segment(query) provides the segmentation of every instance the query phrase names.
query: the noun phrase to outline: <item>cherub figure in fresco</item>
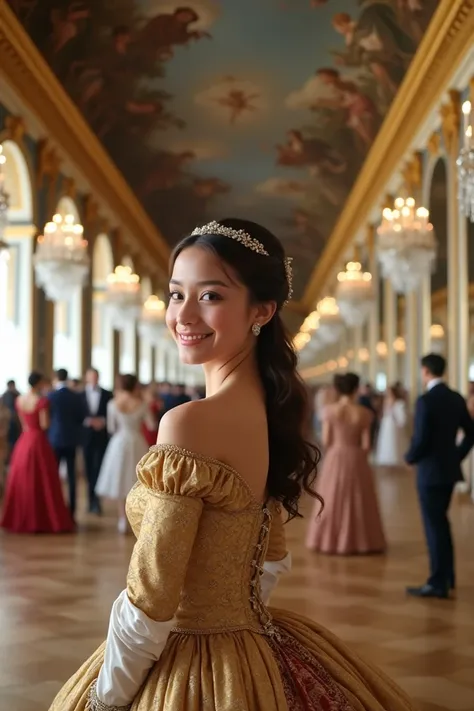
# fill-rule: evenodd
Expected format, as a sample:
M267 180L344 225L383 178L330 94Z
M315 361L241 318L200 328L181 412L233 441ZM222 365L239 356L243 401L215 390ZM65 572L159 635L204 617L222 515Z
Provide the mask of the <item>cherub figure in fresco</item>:
M347 164L343 157L327 143L321 139L313 138L305 138L301 131L293 129L287 132L287 143L283 145L277 145L277 149L278 155L277 164L282 166L303 167L309 168L310 174L315 175L318 170L335 174L339 174L345 171Z
M207 199L219 195L230 193L231 186L227 183L217 178L196 178L193 182L193 193L201 198Z
M186 168L196 157L193 151L188 150L177 153L162 152L157 156L155 164L148 173L138 191L140 196L144 199L157 191L170 190L176 187L179 183L183 175Z
M361 0L362 7L358 20L353 19L348 13L342 12L336 13L332 20L333 28L345 38L346 52L337 55L336 62L348 66L360 66L366 64L384 93L391 100L397 91L408 65L416 50L416 45L412 37L408 35L399 23L393 7L384 0Z
M420 42L431 20L431 18L438 4L438 0L396 0L399 22L402 27L406 27L417 44Z
M324 235L317 226L320 221L317 215L312 214L306 210L301 208L297 208L293 210L291 217L283 220L284 225L291 228L291 237L287 240L288 250L295 259L309 259L314 260L315 253L319 254L325 243Z
M380 119L377 109L373 101L365 94L359 88L355 83L342 78L338 70L329 67L317 69L316 75L323 84L332 88L334 93L332 97L322 99L318 99L318 103L311 109L326 108L344 112L346 126L354 132L365 147L369 147L375 138L379 127Z
M228 109L230 113L229 118L230 124L235 124L239 117L246 112L253 112L257 110L257 107L252 104L252 101L261 97L259 93L246 94L242 89L232 89L224 96L215 98L215 102L224 108Z
M60 52L66 45L78 35L81 30L80 21L90 18L90 9L87 3L77 1L69 2L65 8L52 8L50 17L52 26L52 38L51 36L52 51L56 54Z
M188 45L191 40L198 40L205 37L210 38L210 33L197 30L192 30L191 26L199 20L199 16L193 8L183 6L178 8L172 13L159 14L147 20L143 27L138 31L136 39L137 45L141 50L150 54L158 60L164 61L173 58L173 46Z

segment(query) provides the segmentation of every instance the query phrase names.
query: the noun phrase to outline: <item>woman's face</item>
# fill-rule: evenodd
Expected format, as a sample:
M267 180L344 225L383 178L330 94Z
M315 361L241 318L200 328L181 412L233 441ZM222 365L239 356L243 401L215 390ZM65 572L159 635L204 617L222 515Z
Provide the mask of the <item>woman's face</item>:
M167 325L177 344L181 361L187 364L226 363L250 346L253 338L251 331L252 326L258 319L260 308L249 304L248 290L239 280L232 268L223 264L217 256L205 248L194 246L186 249L178 255L174 265L169 287L170 298L166 316ZM260 323L265 323L266 319L260 319Z

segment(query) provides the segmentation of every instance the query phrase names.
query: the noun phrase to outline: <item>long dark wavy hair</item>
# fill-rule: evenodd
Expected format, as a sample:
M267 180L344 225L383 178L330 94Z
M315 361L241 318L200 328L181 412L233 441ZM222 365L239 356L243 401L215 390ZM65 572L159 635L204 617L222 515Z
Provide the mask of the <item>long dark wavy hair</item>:
M309 402L307 390L297 371L297 357L290 337L281 318L281 310L288 296L288 283L284 264L285 254L280 241L267 229L253 222L235 218L219 220L221 225L237 230L243 230L263 245L269 256L259 254L231 238L215 234L191 235L186 237L176 246L171 257L171 269L180 252L192 246L199 246L209 250L235 270L243 284L248 288L251 303L277 302L277 310L270 322L263 326L256 345L258 367L266 398L269 447L269 469L267 485L269 495L282 504L288 514L288 520L300 515L297 504L303 491L323 502L312 486L316 477L320 451L309 439Z

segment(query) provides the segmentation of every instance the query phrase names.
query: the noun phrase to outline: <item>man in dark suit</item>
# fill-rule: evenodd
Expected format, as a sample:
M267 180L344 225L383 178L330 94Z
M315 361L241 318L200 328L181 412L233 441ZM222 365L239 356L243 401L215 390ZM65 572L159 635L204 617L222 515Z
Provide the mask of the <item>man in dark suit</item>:
M67 369L58 369L55 375L55 386L48 396L50 407L50 424L48 435L59 465L63 459L66 463L69 494L69 504L72 515L75 516L76 502L76 450L79 443L81 427L84 417L84 410L79 396L67 387L68 375Z
M407 588L407 594L419 597L448 598L450 589L455 589L454 553L449 520L447 514L455 484L462 479L461 463L474 444L474 423L469 415L465 401L460 394L450 389L443 381L447 361L440 355L430 353L421 360L422 376L426 391L418 400L416 405L414 433L411 444L405 458L408 464L417 465L417 487L430 560L430 576L424 586ZM460 429L465 433L462 441L457 445L457 436Z
M93 368L88 368L85 377L86 385L83 393L80 395L85 413L83 432L83 445L85 469L88 483L89 511L100 515L101 511L100 501L96 495L95 490L102 462L108 443L109 437L107 429L107 407L113 393L100 387L99 382L99 372Z

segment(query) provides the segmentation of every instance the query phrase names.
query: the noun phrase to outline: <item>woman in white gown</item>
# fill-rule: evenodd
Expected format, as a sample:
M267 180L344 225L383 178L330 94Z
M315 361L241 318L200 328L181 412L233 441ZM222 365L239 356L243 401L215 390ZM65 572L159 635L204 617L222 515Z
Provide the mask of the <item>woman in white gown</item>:
M108 405L107 412L107 429L112 436L109 443L101 466L96 491L98 495L118 501L118 529L122 534L127 531L127 520L125 514L125 500L136 480L136 465L148 450L148 445L142 433L142 427L149 414L149 408L142 398L137 377L133 375L125 375L121 377L120 389Z
M407 411L405 399L397 386L388 387L384 403L383 415L379 430L376 453L376 464L382 466L390 466L394 467L402 465L404 461L404 454L408 447L407 428Z

